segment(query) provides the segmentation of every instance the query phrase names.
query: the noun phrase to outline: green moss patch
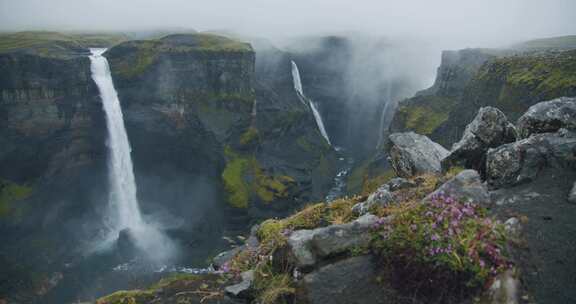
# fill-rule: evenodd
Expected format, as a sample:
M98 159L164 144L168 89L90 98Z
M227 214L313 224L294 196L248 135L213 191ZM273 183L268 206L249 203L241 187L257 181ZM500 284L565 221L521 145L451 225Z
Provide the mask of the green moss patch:
M14 204L18 201L27 198L32 192L32 188L28 186L24 185L20 185L12 182L0 179L0 217L5 217L11 215L14 211L18 209Z
M96 304L136 304L159 303L218 303L223 297L224 293L222 287L229 283L229 278L224 276L214 274L206 275L177 274L164 278L147 289L120 291L96 300Z
M257 198L264 203L270 203L278 199L287 198L291 187L295 184L295 180L291 177L286 175L271 175L266 173L253 155L244 155L235 151L228 145L225 149L225 155L227 159L227 164L222 174L222 178L226 190L228 194L228 201L231 206L238 208L247 208L252 197Z
M114 33L64 33L44 31L27 31L23 32L9 33L0 34L0 53L22 50L32 51L37 55L49 57L62 57L66 55L67 51L90 48L88 47L106 47L117 44L128 39L125 35Z
M400 104L396 116L404 130L411 130L417 133L427 135L432 133L449 118L449 114L456 104L456 98L451 97L429 96L418 96Z
M483 105L491 105L500 109L513 119L517 118L532 105L538 102L552 99L563 96L576 96L576 51L566 51L562 52L555 52L539 53L521 56L513 56L496 59L484 65L473 79L467 97L475 96L482 101Z
M253 127L249 127L241 136L239 142L240 140L240 144L244 146L249 145L256 141L259 137L259 133L257 128Z

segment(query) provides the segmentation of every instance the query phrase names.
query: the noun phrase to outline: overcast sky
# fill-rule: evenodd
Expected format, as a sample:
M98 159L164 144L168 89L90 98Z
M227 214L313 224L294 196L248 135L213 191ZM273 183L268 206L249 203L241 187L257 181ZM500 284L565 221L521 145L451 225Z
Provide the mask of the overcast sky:
M414 36L453 42L465 46L486 46L536 37L570 34L576 34L576 0L371 0L135 0L0 0L0 29L5 31L14 30L54 30L65 29L88 30L129 30L165 27L193 28L199 30L233 30L252 35L279 36L349 31L359 31L392 36Z

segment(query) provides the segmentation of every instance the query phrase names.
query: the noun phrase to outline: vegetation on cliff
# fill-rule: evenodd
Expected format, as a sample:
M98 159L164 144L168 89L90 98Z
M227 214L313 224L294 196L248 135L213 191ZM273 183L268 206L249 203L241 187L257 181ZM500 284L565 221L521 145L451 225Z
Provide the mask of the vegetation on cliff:
M223 54L239 54L252 53L253 51L250 44L217 35L202 33L196 33L192 34L178 34L170 35L157 39L127 41L118 45L115 49L109 51L124 55L112 63L115 67L114 72L123 77L130 78L140 75L149 67L164 53L180 54L185 53L193 53L199 56L209 56L216 53Z
M265 172L253 155L245 155L239 152L233 150L230 146L225 146L226 166L222 173L222 179L226 190L228 194L228 201L231 206L238 208L247 208L251 200L258 200L264 203L269 203L277 199L286 198L289 194L289 189L294 183L294 179L289 176L283 175L270 175Z
M0 34L0 53L20 51L26 51L31 52L37 55L48 57L62 57L67 55L71 51L78 51L85 50L90 47L106 47L117 44L128 39L125 35L114 33L65 33L42 31L27 31L21 32Z
M24 199L30 195L32 191L32 188L24 185L20 185L12 182L0 179L0 218L8 216L12 214L16 210L18 210L17 206L13 205L19 200Z
M543 50L527 52L505 52L487 61L477 69L470 80L463 86L460 92L455 92L454 96L447 96L433 92L429 93L425 91L419 95L401 102L391 125L392 131L403 131L412 130L418 133L428 135L434 140L444 145L448 146L458 139L465 126L480 107L485 106L493 106L499 108L511 119L516 119L532 105L543 100L547 100L563 96L576 96L576 50L567 50L561 51ZM448 83L457 80L448 78L435 81ZM448 77L439 74L438 77ZM549 41L541 44L553 43Z
M506 239L503 232L503 226L489 216L484 208L443 195L435 195L430 203L424 204L419 201L434 190L444 181L455 175L454 169L444 176L434 175L417 176L413 180L419 187L400 190L399 201L384 207L373 207L371 211L382 219L373 227L373 240L369 248L352 248L347 254L351 256L371 252L380 257L382 278L408 292L418 290L418 296L431 296L442 299L472 295L485 286L491 278L509 267L505 251ZM255 298L261 303L285 303L296 291L297 287L290 277L294 268L289 258L285 256L287 241L293 230L309 229L351 222L359 216L352 211L352 207L366 197L358 197L338 199L330 204L323 203L311 205L285 219L270 219L261 224L257 233L260 243L259 247L242 251L225 266L225 271L238 274L251 269L255 272ZM437 288L440 284L447 288Z

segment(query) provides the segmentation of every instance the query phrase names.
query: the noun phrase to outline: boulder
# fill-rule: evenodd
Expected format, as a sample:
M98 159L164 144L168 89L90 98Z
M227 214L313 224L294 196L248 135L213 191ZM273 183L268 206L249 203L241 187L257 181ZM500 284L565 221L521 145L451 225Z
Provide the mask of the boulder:
M562 129L555 133L546 133L534 135L528 138L512 143L501 146L495 149L490 149L487 154L486 169L486 177L489 186L493 188L500 188L530 181L537 177L542 170L546 168L576 168L576 133Z
M520 282L514 274L514 270L507 270L497 276L492 284L486 294L487 300L481 303L498 304L515 304L519 303Z
M572 203L576 203L576 182L575 182L569 194L568 201Z
M460 141L453 145L449 155L442 160L442 167L445 172L452 167L457 166L476 170L483 174L485 170L485 163L486 153L489 148L494 148L507 143L514 142L517 136L515 128L508 120L504 113L497 109L492 107L482 107L472 122L468 124Z
M212 265L216 271L220 269L233 258L241 251L246 247L244 246L238 246L226 251L220 253L212 259Z
M542 133L554 132L562 128L574 130L576 129L576 98L563 97L539 103L530 107L527 112L518 119L517 125L519 134L522 138L526 138L533 134Z
M250 270L242 273L241 275L242 281L237 284L225 287L225 293L229 296L235 298L241 298L245 299L250 297L252 291L252 287L254 279L254 270Z
M394 198L393 194L389 191L390 187L388 184L385 184L376 190L376 191L369 195L368 199L353 206L352 211L357 214L363 215L369 212L372 207L376 206L383 207L393 202Z
M479 174L477 171L468 169L463 171L445 183L436 190L424 198L423 202L430 202L435 196L442 195L449 196L459 200L463 200L477 204L489 204L491 201L490 195L486 186L482 182Z
M348 304L352 303L359 304L398 303L393 296L393 292L383 286L378 279L377 265L371 256L365 255L350 258L331 264L325 266L311 273L304 275L297 288L296 303L321 304L329 303L336 304Z
M298 230L293 232L288 239L288 244L289 256L294 260L294 264L299 268L309 268L317 264L320 259L343 253L350 249L360 247L364 247L369 244L371 237L369 231L379 218L371 214L367 214L351 222L339 225L335 225L309 230Z
M437 173L441 171L441 166L440 161L450 153L444 148L438 144L432 141L426 136L417 134L413 132L406 132L404 133L394 133L389 136L392 145L389 153L391 165L398 176L403 177L409 177L420 174L427 173Z

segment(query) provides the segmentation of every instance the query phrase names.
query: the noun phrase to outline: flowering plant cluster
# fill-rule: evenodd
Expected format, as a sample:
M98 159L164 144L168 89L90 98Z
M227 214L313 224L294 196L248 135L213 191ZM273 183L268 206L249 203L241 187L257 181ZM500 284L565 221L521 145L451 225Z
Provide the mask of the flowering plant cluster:
M505 254L505 245L506 241L503 225L486 216L486 209L471 203L458 200L453 197L439 193L432 196L430 202L413 204L391 213L391 220L377 222L374 226L374 239L373 248L392 268L400 272L395 274L396 277L417 282L429 282L431 289L436 289L445 284L450 284L451 288L470 291L484 286L498 273L510 267L510 263Z

